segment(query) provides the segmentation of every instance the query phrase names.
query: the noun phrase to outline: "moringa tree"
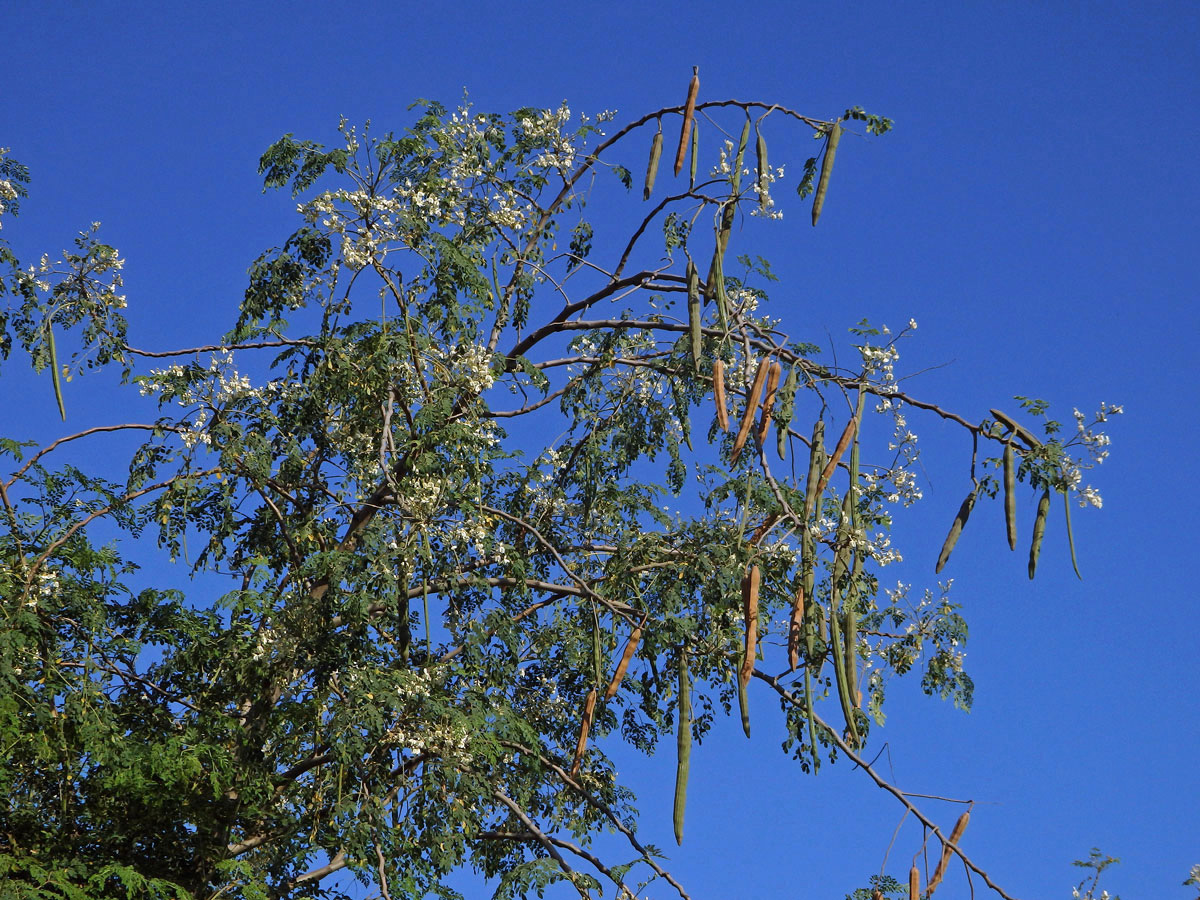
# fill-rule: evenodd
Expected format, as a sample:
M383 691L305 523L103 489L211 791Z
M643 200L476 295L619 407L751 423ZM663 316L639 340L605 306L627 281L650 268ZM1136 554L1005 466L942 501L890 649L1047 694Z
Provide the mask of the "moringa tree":
M951 840L859 756L881 716L888 679L919 670L924 690L968 707L973 687L961 664L967 624L942 588L884 590L880 571L897 558L891 527L920 496L910 418L922 413L953 421L972 437L971 485L937 565L942 568L977 498L1002 495L1014 547L1019 482L1038 497L1028 566L1032 577L1051 499L1100 504L1080 473L1104 457L1107 438L1096 428L1116 407L1063 431L1037 400L1022 403L1040 432L1001 411L963 417L901 389L895 369L905 329L854 327L850 363L823 361L816 345L768 315L772 268L742 243L744 217L781 218L775 192L785 175L765 143L820 138L797 183L818 222L843 128L883 135L892 123L855 107L831 122L765 102L699 102L693 87L684 106L656 110L609 134L611 115L573 118L567 107L492 116L424 101L410 130L384 134L343 124L335 147L283 137L261 159L266 184L299 196L297 230L254 262L233 326L211 346L151 351L128 346L118 253L89 229L70 253L23 268L5 243L3 354L18 344L51 379L65 418L62 379L96 365L119 366L145 420L85 429L40 447L10 436L0 446L9 466L0 477L2 634L0 872L15 897L187 897L348 896L344 869L388 898L455 895L445 876L466 864L492 878L498 897L520 897L562 880L583 896L688 895L634 825L630 788L617 779L610 752L623 743L647 752L664 740L678 748L675 836L683 840L689 751L736 702L748 731L750 690L781 701L787 748L806 772L851 758L898 797L938 840ZM140 441L120 471L87 471L61 454L117 431ZM614 829L630 846L619 865L594 854L590 837ZM4 157L0 186L13 213L29 173ZM195 575L190 594L161 586L168 560ZM932 890L953 854L988 879L952 842L921 890Z

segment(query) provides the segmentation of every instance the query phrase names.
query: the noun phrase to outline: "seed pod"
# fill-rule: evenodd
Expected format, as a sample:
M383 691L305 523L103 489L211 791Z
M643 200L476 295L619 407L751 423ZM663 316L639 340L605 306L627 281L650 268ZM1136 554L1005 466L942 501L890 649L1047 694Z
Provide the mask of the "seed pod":
M55 397L62 421L65 421L65 408L62 389L55 341L52 327L48 322L46 327L47 335L47 343L50 360L50 366Z
M628 640L609 684L603 696L606 701L611 700L615 695L626 673L629 664L635 653L643 632L643 624L635 627Z
M688 670L686 650L681 648L678 660L678 700L677 767L673 813L674 831L678 845L682 843L688 775L690 766L691 728L690 681Z
M759 543L781 518L781 514L777 512L773 512L765 519L761 525L756 528L749 541L750 546L757 546Z
M724 281L723 266L723 249L719 240L718 240L710 267L706 288L706 298L715 299L717 306L719 323L722 328L726 328L728 324L728 307Z
M1005 426L1017 436L1027 443L1030 448L1040 446L1041 442L1030 432L1004 413L995 409L990 409L989 411L993 418Z
M821 463L821 455L823 447L824 423L823 419L818 419L814 424L810 447L810 457L804 508L804 517L806 526L814 511L817 500L819 496L817 488L820 483Z
M1042 544L1050 502L1050 488L1046 487L1038 503L1033 530L1033 534L1028 565L1028 573L1030 580L1034 578Z
M695 370L698 374L701 368L702 346L702 318L700 300L698 271L690 259L687 264L687 296L691 349Z
M1003 457L1004 499L1004 506L1007 536L1010 549L1015 550L1017 539L1016 506L1016 474L1015 451L1009 442L1005 447Z
M758 606L760 583L760 571L758 565L750 565L742 582L742 592L745 634L744 653L739 673L739 685L744 689L749 682L753 674L757 649L758 619Z
M976 486L962 502L943 545L935 567L935 573L939 573L947 562L956 544L967 521L978 494L978 486Z
M851 443L857 431L858 419L855 415L847 423L833 452L820 475L816 488L816 493L818 497L823 493L834 472L842 456Z
M934 872L926 888L926 897L930 896L941 882L944 876L953 852L951 846L957 844L969 822L970 814L968 810L962 814L957 821L952 831L948 842L943 843L942 853Z
M782 368L779 361L771 362L769 370L765 395L762 405L761 414L756 437L759 445L763 445L772 417L772 413L776 398L776 394L782 372Z
M845 619L844 636L848 691L857 706L861 708L862 702L858 676L857 629L857 612L856 603L851 588L858 583L862 569L862 554L855 552L851 580L847 590L845 609Z
M729 423L724 382L724 362L718 358L713 362L713 389L717 418L722 431L729 432Z
M577 777L586 747L598 692L593 688L588 694L585 702L575 754L570 773L572 777Z
M747 395L746 405L739 431L735 438L730 460L731 464L735 464L745 443L752 425L760 394L764 384L770 365L770 359L764 356L759 365L750 391Z
M812 212L812 225L816 226L822 210L838 144L840 140L841 132L840 118L833 123L829 131L818 184L816 188Z
M650 198L655 181L663 144L663 137L660 120L659 129L653 137L649 160L646 174L643 195L645 201Z
M805 709L809 730L811 755L812 759L812 770L814 775L819 771L818 744L819 740L817 732L813 702L812 679L810 668L805 669Z
M677 177L681 170L688 146L691 128L693 124L695 105L699 88L698 67L693 66L693 75L689 84L678 148L674 166L674 173Z
M766 213L767 207L768 191L767 150L765 138L759 130L757 134L756 148L759 194L759 209Z
M777 452L780 460L785 460L789 433L789 426L794 414L794 402L798 378L798 364L794 364L791 368L780 393L779 410L774 417L777 431Z
M789 670L795 671L799 663L799 649L805 627L804 616L805 594L802 576L793 597L789 621L788 640L788 648ZM805 564L802 559L802 571Z
M909 900L920 900L920 893L919 886L920 876L918 867L914 865L910 868L909 879Z
M1077 578L1082 579L1077 563L1071 523L1070 502L1069 492L1064 492L1064 503L1067 534L1072 564Z
M691 153L689 183L689 190L694 189L696 180L698 157L699 128L698 123L693 123L691 138Z

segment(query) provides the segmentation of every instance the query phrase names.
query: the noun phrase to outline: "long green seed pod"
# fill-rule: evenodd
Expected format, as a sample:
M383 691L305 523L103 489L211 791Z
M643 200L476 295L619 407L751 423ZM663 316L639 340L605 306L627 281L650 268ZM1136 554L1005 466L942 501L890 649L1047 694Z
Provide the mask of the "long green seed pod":
M863 562L861 552L855 551L853 561L852 572L845 599L845 619L844 636L848 692L856 706L861 706L858 684L857 619L857 585L861 578Z
M756 149L760 211L767 212L768 188L767 149L765 139L760 129L757 133Z
M678 700L677 767L673 813L674 831L678 845L682 843L692 735L691 720L690 684L686 648L681 648L678 660Z
M688 146L690 134L693 125L695 106L699 88L698 67L693 66L693 75L690 81L684 110L679 143L674 166L674 173L677 177L681 170Z
M810 742L812 758L813 774L815 775L819 769L818 738L815 719L812 684L811 669L805 668L805 710L809 728Z
M798 364L793 364L780 392L778 412L774 416L777 432L777 452L780 459L785 461L789 434L789 427L794 415L794 402L798 379Z
M724 329L728 327L728 303L725 288L725 281L723 271L723 248L718 238L710 268L706 288L706 296L716 301L719 325Z
M58 408L62 421L65 421L65 407L62 389L55 341L52 327L48 322L46 327L47 335L47 341L54 392Z
M821 170L812 208L812 225L815 227L821 214L836 153L842 130L839 117L833 124L829 131Z
M691 153L689 183L689 190L694 189L696 180L699 146L699 126L694 121L691 136Z
M1070 500L1069 492L1064 492L1064 505L1065 511L1066 527L1072 564L1077 578L1082 579L1077 563L1075 548L1071 523Z
M698 272L693 262L689 259L686 269L687 285L687 296L690 338L695 371L699 373L701 369L702 347L702 320Z
M948 560L957 542L968 519L978 495L978 486L976 486L962 502L942 547L935 568L935 573L940 573Z
M663 137L660 120L659 129L653 137L643 192L644 200L648 200L651 195L655 181L663 145Z
M1015 452L1010 442L1005 447L1003 457L1004 503L1007 537L1010 549L1015 550L1017 541L1016 502L1016 471Z
M818 497L817 489L822 469L821 462L821 452L823 447L824 427L824 419L818 419L814 424L810 447L810 456L804 507L804 517L806 525L813 514Z
M1050 488L1046 487L1039 501L1033 528L1033 533L1028 566L1028 574L1030 579L1034 578L1037 566L1044 534L1050 503Z
M829 617L830 639L839 698L846 723L847 734L851 745L857 747L859 743L855 715L855 706L850 691L850 680L840 619L840 597L847 570L850 538L850 521L852 506L851 494L847 493L843 503L842 513L836 536L836 550L831 584Z

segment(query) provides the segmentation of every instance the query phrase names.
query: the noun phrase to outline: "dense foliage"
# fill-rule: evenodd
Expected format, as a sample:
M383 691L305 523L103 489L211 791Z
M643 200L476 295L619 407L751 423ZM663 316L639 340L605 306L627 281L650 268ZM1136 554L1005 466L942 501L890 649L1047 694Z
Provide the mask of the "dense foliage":
M465 864L492 878L498 898L522 896L565 879L583 896L684 893L636 831L630 787L618 781L609 752L622 743L646 751L665 741L679 752L676 833L683 837L688 749L737 704L748 730L754 693L783 702L790 753L810 772L867 746L891 677L917 672L926 691L968 707L973 686L961 663L968 627L944 589L884 588L893 524L920 495L910 417L923 411L956 422L974 437L971 498L1004 494L1014 504L1019 481L1048 498L1100 502L1080 473L1104 457L1106 438L1081 416L1065 433L1038 401L1024 401L1041 437L1000 411L973 422L901 391L895 371L903 330L860 324L837 366L769 315L770 265L739 243L744 217L779 220L784 167L767 161L766 138L784 148L816 136L797 186L824 202L841 127L882 135L892 123L854 108L836 121L812 119L777 105L728 101L695 105L704 136L684 128L675 179L655 171L664 146L671 160L684 107L655 111L608 135L610 115L574 118L567 107L491 116L423 101L413 127L399 135L343 125L334 148L285 136L261 158L265 182L299 197L297 230L254 262L235 321L215 346L150 352L127 345L118 254L90 228L64 257L24 267L4 242L2 353L23 347L70 414L61 380L96 365L118 365L147 420L112 427L144 439L122 471L92 472L58 459L100 428L41 447L5 436L0 543L0 742L0 876L19 897L259 897L343 891L343 868L390 897L454 896L444 876ZM28 171L0 155L6 213L25 195ZM619 866L589 851L591 836L614 830L630 845ZM195 592L152 587L168 561L195 572ZM648 149L653 153L644 184L633 183Z

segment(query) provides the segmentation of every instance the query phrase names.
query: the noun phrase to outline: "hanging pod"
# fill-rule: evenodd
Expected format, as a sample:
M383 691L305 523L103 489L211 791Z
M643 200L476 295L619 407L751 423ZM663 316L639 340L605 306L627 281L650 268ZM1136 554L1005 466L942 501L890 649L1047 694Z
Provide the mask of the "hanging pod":
M655 181L663 146L663 137L660 119L658 130L653 138L643 191L644 200L648 200L651 195Z
M812 211L812 226L816 226L823 207L836 153L842 130L839 117L829 130L820 174L815 193Z
M690 342L695 371L699 373L701 369L702 345L702 318L699 287L699 279L698 272L693 262L689 259L686 267L687 289L687 303L688 307Z
M731 465L736 463L748 437L754 420L754 415L757 409L759 397L765 382L771 364L768 357L764 357L760 362L750 391L747 395L746 404L741 424L735 439L730 459Z
M1015 550L1017 541L1016 502L1016 469L1015 452L1010 440L1005 446L1003 457L1004 503L1007 538L1011 550Z
M942 547L935 568L935 574L940 573L948 560L961 534L976 500L979 491L978 484L962 502Z
M682 843L686 803L687 783L690 769L691 727L690 679L688 669L686 649L681 647L678 658L678 685L677 766L673 813L674 832L678 845Z
M1028 575L1031 580L1034 578L1040 554L1041 545L1043 540L1050 503L1050 488L1046 486L1038 503L1033 530L1028 567Z
M694 66L692 77L689 84L678 147L674 165L674 174L678 176L682 168L684 159L688 148L690 134L693 124L695 106L699 88L698 67Z
M969 822L970 814L969 810L961 814L955 825L947 842L943 844L941 856L933 874L929 881L925 892L926 898L930 896L941 882L944 876L953 852L951 846L956 845L961 838Z
M724 382L724 362L718 357L713 364L713 390L717 419L722 431L728 432L729 428L728 413Z

